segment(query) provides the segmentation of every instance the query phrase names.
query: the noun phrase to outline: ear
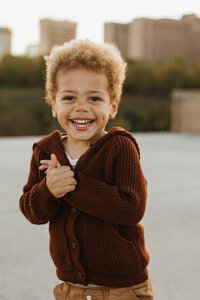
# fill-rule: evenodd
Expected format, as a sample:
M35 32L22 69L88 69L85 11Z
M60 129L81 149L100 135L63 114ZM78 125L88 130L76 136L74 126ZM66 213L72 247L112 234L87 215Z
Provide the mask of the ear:
M55 119L57 116L56 104L55 100L52 104L52 114Z
M115 100L113 100L111 104L109 117L110 119L114 119L117 113L118 107L118 102Z

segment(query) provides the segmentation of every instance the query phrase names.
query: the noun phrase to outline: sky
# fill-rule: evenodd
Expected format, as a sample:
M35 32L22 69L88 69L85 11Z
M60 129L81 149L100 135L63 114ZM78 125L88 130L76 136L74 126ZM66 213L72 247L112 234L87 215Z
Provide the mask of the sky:
M27 45L38 44L40 38L39 29L39 20L43 18L48 18L56 20L67 20L77 23L77 38L80 39L87 38L97 42L103 41L103 23L108 22L128 23L137 18L144 17L156 19L161 18L165 18L180 19L185 14L195 14L200 17L200 0L169 0L167 1L157 0L98 0L34 0L30 1L26 0L0 0L0 27L9 27L12 31L12 53L15 55L25 54Z

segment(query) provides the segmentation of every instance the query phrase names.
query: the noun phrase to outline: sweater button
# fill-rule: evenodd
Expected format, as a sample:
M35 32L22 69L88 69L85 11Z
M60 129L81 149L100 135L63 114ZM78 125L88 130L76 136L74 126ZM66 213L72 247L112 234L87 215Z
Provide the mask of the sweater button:
M81 272L78 272L78 276L79 278L83 278L84 276L85 275Z
M71 208L70 212L71 212L72 215L75 215L77 211L76 208Z
M77 243L76 242L72 242L71 246L72 246L73 249L77 248Z

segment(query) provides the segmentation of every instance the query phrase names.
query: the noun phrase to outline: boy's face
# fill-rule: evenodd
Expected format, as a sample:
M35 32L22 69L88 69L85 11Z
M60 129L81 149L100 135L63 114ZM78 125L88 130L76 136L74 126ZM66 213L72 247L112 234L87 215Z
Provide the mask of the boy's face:
M68 141L84 141L89 144L93 141L96 140L105 134L104 131L109 118L113 119L116 116L118 105L116 100L111 102L108 90L108 79L104 73L90 71L83 69L76 69L74 70L60 70L57 74L57 89L55 102L53 102L52 107L53 116L57 118L60 125L68 133Z

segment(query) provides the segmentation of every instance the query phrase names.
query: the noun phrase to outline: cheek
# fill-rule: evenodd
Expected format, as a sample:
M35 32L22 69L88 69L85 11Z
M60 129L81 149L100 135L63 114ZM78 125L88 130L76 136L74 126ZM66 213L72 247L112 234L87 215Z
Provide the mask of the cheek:
M66 105L61 103L62 104L57 105L57 114L61 116L64 116L68 114L69 113L69 109Z
M105 114L105 112L101 115L100 119L102 123L107 123L109 119L109 115L108 110Z
M68 114L65 110L61 109L57 109L57 119L60 121L64 121L68 119Z
M103 121L107 120L108 116L108 111L106 110L100 110L102 111L98 111L98 118Z

